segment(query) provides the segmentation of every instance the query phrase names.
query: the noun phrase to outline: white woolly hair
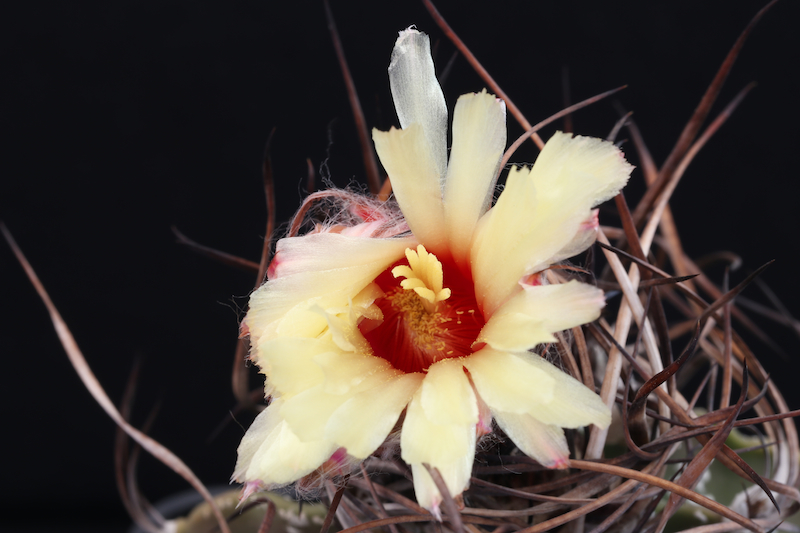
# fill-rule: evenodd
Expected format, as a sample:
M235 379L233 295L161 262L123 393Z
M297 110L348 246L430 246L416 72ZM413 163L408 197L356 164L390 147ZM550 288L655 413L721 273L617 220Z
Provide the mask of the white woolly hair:
M384 201L359 191L332 188L313 193L305 199L291 221L287 237L291 237L306 233L313 233L335 231L369 222L378 222L376 230L371 233L370 237L394 237L407 233L409 230L402 213L394 199Z

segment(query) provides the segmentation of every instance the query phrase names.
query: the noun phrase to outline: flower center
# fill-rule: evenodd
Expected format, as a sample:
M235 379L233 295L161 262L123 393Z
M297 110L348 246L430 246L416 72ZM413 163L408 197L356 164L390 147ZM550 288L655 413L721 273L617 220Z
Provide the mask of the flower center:
M364 321L358 327L371 346L375 355L388 361L394 367L405 372L424 372L432 364L441 359L466 356L472 353L472 345L485 322L475 300L473 282L462 274L454 263L447 260L443 263L420 244L416 250L406 249L407 263L399 263L388 269L375 280L385 294L375 302L384 314L382 322ZM446 279L448 287L443 286Z

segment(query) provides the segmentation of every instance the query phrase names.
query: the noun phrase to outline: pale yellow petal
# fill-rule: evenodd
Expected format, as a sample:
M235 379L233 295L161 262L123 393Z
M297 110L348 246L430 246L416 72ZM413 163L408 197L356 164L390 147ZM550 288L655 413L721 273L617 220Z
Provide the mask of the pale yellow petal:
M467 262L473 233L479 217L485 213L491 203L496 182L498 166L506 144L506 116L504 103L485 91L480 93L463 95L458 100L455 108L453 122L453 140L445 184L444 202L445 219L451 251L457 262L462 264Z
M536 354L525 352L511 354L487 347L464 359L463 364L468 370L478 393L494 414L501 412L517 414L528 414L545 424L552 424L560 427L575 428L593 424L604 428L610 424L611 412L595 392Z
M237 461L232 478L239 483L243 483L247 481L254 481L259 478L246 478L244 476L251 463L253 458L260 447L275 429L282 421L279 415L279 411L282 404L281 400L274 400L270 405L256 417L242 439L237 450Z
M357 386L368 377L379 372L384 372L392 370L391 365L384 359L360 352L348 352L340 351L323 353L316 357L314 361L321 369L324 376L324 391L333 394L343 394Z
M441 520L441 515L440 506L443 499L435 483L424 466L420 464L411 464L412 475L415 497L417 503L431 512L437 520Z
M474 423L434 423L426 414L422 399L423 393L421 387L413 397L408 407L401 435L401 455L404 461L411 465L416 496L419 503L433 512L437 512L441 497L432 480L424 470L423 463L439 470L452 496L456 496L468 487L475 453L476 435L476 427ZM454 409L450 403L474 401L474 393L466 394L459 388L448 385L447 389L461 396L449 397L435 394L426 400L440 404L440 410L434 405L429 405L427 409L450 413ZM452 375L446 375L452 370L446 370L435 382L440 383L454 379Z
M598 138L574 135L557 131L548 142L551 147L542 150L534 165L534 179L541 182L543 193L550 198L563 198L563 192L558 189L566 186L572 188L571 192L582 197L592 208L615 196L627 182L634 167L628 163L620 149L612 143ZM562 183L565 179L571 183Z
M280 411L281 417L285 419L294 435L301 441L306 442L318 441L324 439L324 429L330 417L336 409L349 399L349 394L331 394L326 392L321 385L287 399Z
M250 296L250 308L244 322L250 333L251 339L257 342L260 337L278 335L315 337L328 326L325 317L312 310L315 306L324 309L345 307L385 269L402 257L407 247L417 245L412 239L367 239L331 233L324 233L283 239L278 244L278 251L282 259L281 276L264 284Z
M380 160L391 180L393 192L409 226L417 240L432 250L442 249L445 240L441 185L442 176L434 160L430 145L421 126L415 123L402 130L393 128L387 132L373 130L373 141Z
M436 77L430 50L430 41L428 36L412 28L400 32L392 54L389 69L390 86L397 114L402 128L407 129L413 124L419 124L424 133L425 141L430 148L432 168L437 174L437 182L444 175L447 158L447 108L443 93ZM392 183L394 187L394 175Z
M348 454L359 459L366 458L382 444L396 423L400 414L422 382L423 373L397 375L386 384L354 395L339 407L327 421L324 437L345 448Z
M354 237L335 233L313 233L298 237L290 237L279 240L276 246L276 253L282 258L281 275L278 279L294 276L298 274L314 274L332 271L338 272L361 266L367 266L387 260L386 255L392 255L389 265L403 257L406 248L417 246L412 239L391 239Z
M415 495L418 503L430 511L437 519L441 519L440 506L443 498L424 465L416 464L411 464ZM453 463L436 467L439 471L452 497L456 497L468 488L474 459L472 456L466 456Z
M513 296L494 313L479 334L477 340L488 344L498 350L517 352L525 351L540 343L556 341L552 333L597 320L605 303L603 292L597 288L574 280L564 284L533 286L524 286L522 291Z
M555 382L556 393L550 401L531 406L527 412L533 417L546 424L552 424L567 428L575 428L593 424L603 428L608 427L611 421L611 411L595 392L586 387L583 383L562 371L546 360L534 354L524 356L527 363L550 376Z
M433 466L441 466L457 464L468 456L471 462L474 456L476 435L475 437L475 424L436 424L428 418L422 405L421 397L422 393L421 388L415 394L408 407L401 435L401 448L403 460L410 464L418 464L427 463ZM445 399L445 403L467 400L467 398L452 398ZM443 406L443 410L450 407Z
M258 363L267 377L269 388L275 390L281 395L292 396L322 383L324 378L322 368L314 362L314 358L325 353L334 353L339 351L338 347L329 341L319 339L278 337L274 339L263 339L257 344Z
M395 379L401 372L392 368L385 368L372 372L365 376L358 376L354 374L359 370L351 367L350 381L353 385L337 395L327 391L327 381L320 385L287 399L281 409L281 415L298 438L304 442L320 440L324 438L326 426L333 413L349 399L364 391L371 390L376 390ZM347 372L341 372L338 378L342 377Z
M520 413L528 412L532 406L547 404L560 394L556 387L556 380L544 369L532 364L523 356L495 350L490 347L486 347L464 359L463 364L469 371L473 382L480 396L493 411Z
M327 441L301 442L280 416L281 401L277 400L266 410L259 415L248 433L252 433L252 437L245 436L240 447L239 458L234 476L241 482L259 480L268 486L275 487L291 483L313 471L329 458L337 447L334 443Z
M543 269L550 265L578 255L590 247L596 241L599 224L598 209L592 209L588 218L580 224L577 232L570 242L551 257L546 259L538 265L533 266L531 270L535 271Z
M443 359L429 367L428 372L422 384L420 401L428 420L435 424L442 425L450 424L473 425L478 422L478 406L472 387L465 373L460 359Z
M480 219L471 253L477 298L485 315L490 316L508 298L519 290L517 283L523 275L542 268L563 249L568 248L573 243L584 222L591 217L591 208L617 193L626 182L633 167L626 162L621 152L613 144L597 139L572 136L558 132L548 141L532 169L512 169L508 176L505 188L494 207ZM583 238L581 242L588 244L590 240Z
M508 413L495 410L494 415L499 426L522 452L548 468L564 468L568 467L569 450L563 430L558 426L545 424L526 414Z
M245 475L249 479L259 479L267 484L282 485L289 484L314 471L332 455L337 447L334 443L324 440L308 442L300 441L284 420L273 433L274 438L267 439L255 455Z

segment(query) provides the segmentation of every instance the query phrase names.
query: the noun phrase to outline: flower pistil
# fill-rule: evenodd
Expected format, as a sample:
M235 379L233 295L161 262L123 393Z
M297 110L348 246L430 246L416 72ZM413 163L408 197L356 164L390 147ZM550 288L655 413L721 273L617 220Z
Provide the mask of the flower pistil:
M370 344L375 355L388 361L395 368L408 372L425 372L433 364L443 359L468 356L472 351L472 346L485 322L475 300L471 280L467 280L452 261L445 259L444 263L421 244L415 249L407 248L405 252L407 264L395 264L376 280L385 294L375 302L382 312L383 320L377 327L369 320L362 321L359 328ZM445 275L451 287L445 287ZM398 278L405 278L398 283Z
M443 269L442 264L434 254L428 253L423 245L418 245L416 252L409 247L405 253L409 265L399 265L393 268L391 272L395 278L403 277L407 278L401 282L401 287L406 290L413 290L420 298L425 309L429 314L435 311L437 303L449 299L452 290L443 287Z

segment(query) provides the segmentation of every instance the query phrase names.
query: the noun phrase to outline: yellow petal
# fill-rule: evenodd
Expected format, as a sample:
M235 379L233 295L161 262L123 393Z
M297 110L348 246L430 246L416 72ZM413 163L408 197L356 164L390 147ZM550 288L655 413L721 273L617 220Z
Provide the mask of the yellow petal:
M620 151L613 144L597 139L572 136L558 132L550 139L540 154L532 169L512 169L507 179L506 186L495 206L480 219L471 253L477 298L485 315L490 316L506 299L519 290L517 284L522 276L542 268L563 249L568 248L573 243L584 222L591 217L591 208L614 195L626 182L633 167L625 161ZM583 243L591 242L582 238Z
M457 464L461 464L465 457L469 457L470 465L474 456L475 448L475 424L437 424L430 420L427 416L421 400L422 392L421 388L415 394L408 407L401 435L401 448L403 460L410 464L418 464L427 463L433 466L443 466ZM444 398L444 404L454 402L469 401L469 397ZM442 410L452 409L448 405L441 405Z
M587 249L596 241L597 235L597 230L599 226L598 209L591 209L589 217L580 224L578 231L569 243L561 249L553 256L545 260L539 265L533 267L532 271L540 270L550 265L575 256Z
M257 345L256 350L259 355L258 362L267 377L269 386L283 396L292 396L322 383L324 378L322 368L314 362L314 358L322 354L330 352L334 353L339 351L338 347L330 341L306 338L290 338L282 337L274 339L263 339Z
M424 466L419 464L413 464L411 465L415 496L418 504L427 509L440 521L441 517L440 505L443 499L433 480Z
M411 464L415 495L418 503L430 511L437 519L441 520L441 514L439 508L442 501L442 497L433 480L424 466L419 464ZM458 461L445 465L441 465L437 467L452 497L457 496L469 487L473 461L473 456L465 457Z
M254 420L242 439L237 450L237 461L232 478L239 483L256 480L259 477L251 478L245 478L244 476L251 463L253 458L258 450L264 442L282 421L279 415L281 400L273 400L270 406L259 414Z
M410 239L390 239L354 237L335 233L313 233L304 236L284 238L278 241L276 254L281 257L281 275L278 279L303 274L313 274L344 270L381 263L391 264L404 256L405 248L417 245ZM390 261L385 255L393 255Z
M484 90L480 93L463 95L458 100L454 111L453 128L453 141L447 173L444 198L445 214L450 246L454 257L459 264L466 263L474 229L480 216L484 214L491 203L496 182L498 166L506 144L505 104Z
M384 385L401 373L391 368L385 368L364 376L357 376L352 372L350 378L354 384L339 394L329 393L326 388L326 382L290 398L286 399L280 413L296 436L301 440L305 442L320 440L324 438L325 430L329 420L335 411L347 401L362 391L373 390ZM351 368L355 372L357 369Z
M287 399L282 408L280 414L285 420L292 433L302 442L310 442L319 441L324 438L324 428L333 412L340 406L349 399L349 395L345 394L336 395L325 392L324 387L320 385Z
M315 337L328 326L325 317L311 310L316 306L324 310L345 307L386 268L402 257L406 248L416 244L412 239L371 239L352 237L331 233L324 233L283 239L278 244L278 252L281 258L281 276L264 284L250 296L250 307L245 322L252 340L257 342L260 337L278 335Z
M527 363L547 374L554 380L556 393L550 401L533 406L526 412L544 424L552 424L565 428L575 428L593 424L603 428L608 427L611 421L611 411L594 391L589 389L581 382L562 371L546 360L534 354L528 354L525 358Z
M276 400L263 412L256 419L240 445L235 477L240 482L261 480L266 485L275 487L291 483L313 471L331 456L338 446L329 441L301 442L280 416L282 400Z
M434 250L442 248L445 238L443 230L443 217L441 184L443 177L434 159L429 142L422 127L415 123L402 130L393 128L388 132L373 131L373 141L381 162L390 177L394 195L414 236L427 247Z
M359 459L366 458L382 444L394 426L400 414L422 382L423 373L397 375L384 385L356 394L340 406L332 415L326 423L324 438L335 442L340 446L346 448L348 454Z
M283 485L293 482L314 471L332 455L337 447L333 442L325 441L301 442L284 420L276 429L274 438L267 439L255 455L246 474L248 479L259 479L268 484Z
M472 387L464 371L460 359L444 359L430 366L427 374L422 384L420 401L426 416L432 423L439 425L455 424L462 425L475 425L478 420L478 406Z
M560 394L556 388L556 380L544 369L532 364L523 356L495 350L490 347L486 347L463 360L463 366L468 369L473 382L480 396L493 411L520 413L528 412L532 406L547 404Z
M604 428L610 424L612 414L596 393L540 356L529 352L511 354L487 347L463 360L463 364L468 370L478 393L494 413L501 412L519 414L529 414L544 424L554 424L560 427L573 428L594 424Z
M478 336L477 341L486 343L498 350L517 352L525 351L540 343L556 341L553 333L596 320L600 316L600 312L605 303L603 292L597 288L574 280L564 284L536 286L524 286L522 291L513 296L493 314Z
M313 361L321 368L324 375L324 391L331 394L344 394L357 386L368 377L379 372L393 371L390 364L383 359L369 354L339 351L319 354Z
M437 174L437 182L444 175L447 158L447 108L443 93L436 77L430 50L430 41L428 35L410 28L400 32L392 54L389 69L390 86L397 114L402 128L407 129L413 124L419 124L424 133L425 143L429 147L432 168ZM395 187L394 176L390 173L393 187Z
M563 430L558 426L545 424L526 414L508 413L495 410L495 418L501 428L517 446L524 453L548 468L566 468L568 464L569 450Z
M568 133L556 132L548 142L550 148L543 149L533 167L534 179L541 183L543 193L552 198L563 198L564 192L557 189L565 187L571 188L569 192L578 195L584 201L593 207L615 196L626 183L634 167L626 161L620 149L610 142L598 138L572 135ZM560 183L568 179L571 183Z
M476 432L474 423L455 423L435 424L426 414L422 399L423 392L421 387L413 397L408 407L401 435L401 455L404 461L411 465L416 496L419 503L436 514L442 496L421 464L425 463L439 470L452 496L457 496L468 486L475 454ZM474 393L467 394L458 387L454 388L448 387L450 391L461 395L452 397L435 394L427 400L440 405L438 410L434 404L427 407L439 412L448 412L454 409L450 404L474 401ZM443 380L453 379L453 376L446 376L452 370L448 370L439 378Z

